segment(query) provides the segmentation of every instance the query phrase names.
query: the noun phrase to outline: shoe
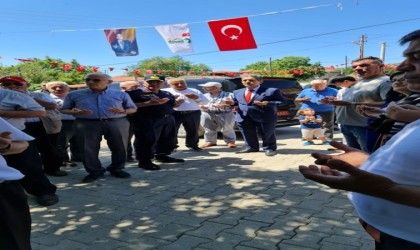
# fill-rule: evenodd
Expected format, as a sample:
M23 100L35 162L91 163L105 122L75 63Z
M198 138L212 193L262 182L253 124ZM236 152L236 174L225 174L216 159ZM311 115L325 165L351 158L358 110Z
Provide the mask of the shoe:
M315 144L311 141L307 141L303 143L304 146L313 145Z
M277 154L275 150L274 150L268 149L270 150L266 150L265 153L266 156L273 156Z
M238 146L234 143L229 143L228 142L227 147L231 148L235 148Z
M204 150L202 148L195 146L197 147L188 147L189 150L198 152L202 152Z
M155 157L155 161L163 163L181 163L186 161L183 159L175 158L168 156L164 155L166 156L157 156Z
M68 173L64 171L60 170L55 170L57 171L50 172L46 172L46 175L60 177L69 175L68 174Z
M144 168L142 169L153 171L162 169L159 166L153 163L148 163L146 164L139 164L138 167L140 168Z
M331 144L327 141L326 141L321 144L326 145L330 146L329 145Z
M117 178L130 178L131 176L130 174L122 170L113 170L115 171L110 171L110 175L111 175Z
M42 206L50 206L55 204L58 203L59 199L57 195L55 194L45 194L43 195L37 196L36 199L37 203Z
M217 146L217 144L215 143L207 143L203 144L199 147L203 149L204 148L212 147L213 146Z
M246 153L259 152L259 150L255 149L248 148L246 149L235 152L237 154Z
M62 165L62 166L69 167L74 167L78 165L74 162L70 161L64 161Z
M128 158L127 156L126 162L132 162L130 163L137 162L137 160L130 156Z
M103 177L104 173L103 172L101 173L90 173L82 179L82 182L85 183L90 183L102 177Z

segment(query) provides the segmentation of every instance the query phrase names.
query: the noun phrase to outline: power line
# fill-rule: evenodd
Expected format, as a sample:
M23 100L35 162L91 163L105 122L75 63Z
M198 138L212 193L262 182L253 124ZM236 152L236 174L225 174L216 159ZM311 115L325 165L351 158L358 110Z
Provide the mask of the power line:
M278 43L286 42L304 39L311 38L328 35L336 34L345 32L352 31L369 28L382 26L399 23L412 21L419 20L420 20L420 18L411 18L413 19L408 19L390 22L378 24L371 25L354 28L324 33L307 36L301 37L293 38L282 40L271 42L260 44L258 45L261 46L268 45Z
M411 21L420 20L420 18L412 18L410 19L406 19L383 23L364 26L353 28L335 31L318 34L307 36L293 38L287 39L271 42L260 44L257 45L260 46L264 46L279 43L287 42L306 39L311 38L323 36L336 34L341 33L358 30L370 28L375 27L384 26L399 23L407 22ZM183 57L187 57L205 54L208 54L220 52L221 51L207 51L209 52L196 53L188 55L184 55ZM119 64L125 64L136 63L139 61L134 61L136 62L116 63ZM97 65L100 66L104 66L113 65L115 64L107 64L103 65Z

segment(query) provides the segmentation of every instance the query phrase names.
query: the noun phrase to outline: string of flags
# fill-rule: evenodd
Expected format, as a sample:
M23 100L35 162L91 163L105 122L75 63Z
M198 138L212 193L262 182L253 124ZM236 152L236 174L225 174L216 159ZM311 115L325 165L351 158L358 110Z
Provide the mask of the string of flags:
M131 72L137 76L142 76L146 74L163 74L167 76L213 76L217 75L230 76L236 76L236 73L242 74L243 73L252 73L259 74L267 76L273 75L282 76L299 76L303 75L307 73L318 73L322 71L330 72L345 68L345 64L343 63L341 64L333 65L329 66L313 67L302 68L285 70L275 70L271 71L263 70L248 70L243 72L239 72L233 73L230 71L221 71L215 72L203 71L199 72L195 71L187 71L181 70L177 71L173 70L146 70L123 68L119 69L127 72ZM99 72L100 66L88 66L57 62L55 61L49 61L48 64L53 68L67 72L74 71L80 73L95 72ZM396 70L397 65L393 64L384 65L385 70L392 72ZM32 63L38 61L34 59L14 58L17 60L24 63ZM117 68L114 67L109 67L105 68L101 68L111 72Z
M257 48L257 46L247 17L242 17L240 18L228 19L216 21L209 21L208 24L212 34L220 51L227 51L253 49ZM169 48L174 53L193 53L194 51L192 45L191 34L187 23L182 24L164 25L156 26L155 28L164 40ZM125 28L123 29L105 29L104 31L108 42L116 56L135 56L139 54L136 38L135 28Z
M220 51L230 51L239 50L256 49L257 47L249 22L248 17L235 18L211 21L206 21ZM188 23L153 26L161 36L169 48L173 53L194 53L190 31ZM136 40L136 28L133 27L129 28L107 29L104 30L108 42L116 56L135 56L139 54L138 47ZM258 16L278 14L289 12L319 8L324 7L335 6L341 10L344 6L340 3L335 4L330 4L306 7L298 9L294 9L282 11L277 11L255 15L251 16ZM65 31L75 31L73 30L62 30Z
M343 6L340 2L333 4L327 4L279 11L275 11L238 18L197 22L192 23L207 23L220 51L244 50L257 48L257 44L254 38L249 22L248 17L252 17L268 15L281 14L292 12L334 6L342 10ZM139 53L136 37L136 26L130 28L96 29L70 30L54 30L50 32L68 32L98 30L103 30L105 34L107 41L117 57L126 56L137 56ZM137 28L155 28L164 40L169 48L174 53L194 53L192 43L191 34L188 23L164 25L142 27ZM99 67L92 67L79 65L75 67L77 72L83 72L90 69L94 72L98 71ZM70 64L61 64L61 69L65 71L70 71L75 66ZM34 59L14 58L22 62L34 62ZM58 67L58 64L52 62L53 67ZM114 67L109 67L108 70L112 71ZM124 68L122 69L128 71L128 69Z

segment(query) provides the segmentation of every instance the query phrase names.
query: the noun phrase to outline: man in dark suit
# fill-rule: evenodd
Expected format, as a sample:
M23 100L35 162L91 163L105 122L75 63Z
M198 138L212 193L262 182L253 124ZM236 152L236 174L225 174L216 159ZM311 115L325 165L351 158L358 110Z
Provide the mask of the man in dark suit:
M138 51L136 47L136 44L129 41L130 40L125 40L122 34L117 34L116 37L115 41L112 42L111 45L112 48L116 54L116 56L133 56L138 54Z
M277 118L276 112L278 104L285 103L278 89L274 88L267 88L261 85L263 81L260 76L251 74L241 76L243 84L245 88L233 91L234 95L233 105L238 106L235 119L245 141L246 148L235 153L242 153L259 152L259 144L257 132L262 136L262 146L267 156L275 156L277 147L275 133L275 126Z

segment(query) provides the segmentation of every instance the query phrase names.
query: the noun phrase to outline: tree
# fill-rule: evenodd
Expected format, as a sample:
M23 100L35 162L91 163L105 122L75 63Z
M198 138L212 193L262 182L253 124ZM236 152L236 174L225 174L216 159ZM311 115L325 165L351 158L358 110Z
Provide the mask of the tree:
M210 67L204 64L195 64L197 65L192 65L191 67L191 71L200 72L210 72L213 70Z
M168 76L177 76L191 72L199 73L204 72L209 72L212 70L209 66L202 64L193 64L190 62L183 59L179 56L169 57L171 58L165 58L157 56L147 59L141 61L135 65L129 66L130 71L129 75L135 74L136 71L139 74L158 73L167 75Z
M71 85L74 84L78 84L82 83L86 73L89 68L85 67L81 70L80 66L76 60L72 60L69 64L59 59L54 59L47 57L43 60L35 58L29 60L23 61L17 65L4 67L5 66L0 66L0 75L3 76L20 76L26 79L31 85L31 89L39 89L41 83L45 82L56 81L62 81L66 82Z
M304 57L290 56L280 59L276 59L271 62L271 69L269 62L262 61L252 64L248 65L240 71L247 71L251 70L255 71L264 75L277 76L282 76L293 77L300 80L303 80L315 77L316 76L323 76L325 73L325 69L321 66L319 62L312 64L310 62L310 57Z
M270 70L269 63L264 61L261 61L248 65L243 69L241 69L241 71L248 70L253 70L268 71Z

